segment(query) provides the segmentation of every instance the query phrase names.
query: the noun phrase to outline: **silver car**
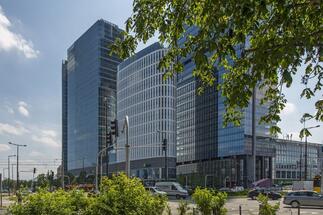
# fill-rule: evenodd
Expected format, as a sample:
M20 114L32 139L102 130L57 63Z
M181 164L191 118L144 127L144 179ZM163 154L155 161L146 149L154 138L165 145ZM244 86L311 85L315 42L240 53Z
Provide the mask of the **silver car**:
M287 193L284 199L283 203L287 205L291 205L292 207L307 206L316 206L323 207L323 195L321 195L313 191L295 191Z
M144 188L148 191L149 191L154 195L167 196L167 193L158 189L157 187L148 187Z

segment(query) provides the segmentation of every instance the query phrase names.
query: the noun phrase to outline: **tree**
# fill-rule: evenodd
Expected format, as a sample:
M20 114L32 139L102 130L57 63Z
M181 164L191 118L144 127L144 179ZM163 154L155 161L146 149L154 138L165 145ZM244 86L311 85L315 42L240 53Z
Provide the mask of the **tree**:
M43 188L49 187L49 181L46 175L44 174L39 174L36 179L36 183L38 187Z
M202 83L198 91L202 93L204 88L215 85L225 98L226 113L224 117L224 124L231 122L239 126L242 118L242 110L248 106L254 88L258 87L266 93L261 100L262 104L266 103L270 106L268 113L262 117L260 121L273 125L270 130L273 134L281 131L275 124L281 120L279 114L286 104L286 99L282 91L284 86L290 87L300 65L306 63L306 70L302 74L304 87L300 95L308 99L321 92L323 75L322 68L322 41L323 37L322 0L261 0L257 1L251 0L242 1L238 0L217 1L205 0L133 0L133 13L126 22L126 27L122 40L118 38L112 48L112 52L117 54L123 59L133 54L139 42L146 42L157 33L160 42L169 46L169 51L160 63L160 68L166 69L165 78L172 76L176 73L183 71L183 63L176 59L192 54L195 67L192 74ZM316 120L323 121L323 100L319 100L315 106L317 111L315 115ZM215 65L228 71L223 77L223 82L219 82L214 69ZM189 26L194 26L198 28L197 34L192 34L187 31ZM186 38L184 43L177 42L184 34Z
M222 215L226 214L226 210L224 207L224 205L227 199L227 193L217 192L213 190L210 190L206 188L202 189L198 187L195 191L192 197L202 215L212 215L210 214Z
M128 178L126 175L122 174L117 176L113 176L111 179L106 177L103 178L100 188L100 194L96 197L94 202L91 206L87 211L89 215L92 214L102 214L117 215L121 214L142 215L161 215L166 205L166 198L158 196L154 196L148 191L146 191L140 180L137 178Z
M279 202L272 206L268 201L268 197L264 195L260 194L257 198L258 202L260 203L259 214L260 215L274 215L278 212L280 203Z

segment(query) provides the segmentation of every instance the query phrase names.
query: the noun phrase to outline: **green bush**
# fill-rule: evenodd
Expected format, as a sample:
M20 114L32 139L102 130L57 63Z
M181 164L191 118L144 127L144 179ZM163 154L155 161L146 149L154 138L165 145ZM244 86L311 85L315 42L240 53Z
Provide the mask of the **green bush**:
M124 215L161 215L166 205L166 197L154 196L148 191L147 192L139 179L135 178L129 178L123 174L117 176L113 176L111 179L103 178L102 183L100 189L100 193L95 199L92 205L88 209L86 214L90 215L95 214Z
M276 213L279 209L279 202L276 204L272 206L272 205L268 203L268 197L264 195L260 194L257 198L258 202L260 203L259 214L260 215L275 215Z
M58 190L54 192L49 192L44 189L40 189L37 193L25 196L23 198L22 204L16 203L10 206L8 210L8 214L17 215L64 215L83 214L88 206L90 205L91 199L86 196L82 191L75 190L68 192L62 190Z
M197 188L192 196L192 198L197 205L198 208L202 215L210 215L214 214L215 215L222 215L226 214L226 210L224 207L227 197L227 193L217 192L213 190L212 190Z
M166 203L166 197L157 196L153 196L150 192L145 190L139 179L135 178L131 179L123 174L111 178L110 179L104 178L100 187L101 188L101 192L93 197L90 197L82 191L74 190L67 192L63 190L58 190L54 192L50 192L46 189L40 189L34 194L23 196L21 204L16 203L9 207L8 214L17 215L97 215L101 214L118 215L161 215L165 209Z

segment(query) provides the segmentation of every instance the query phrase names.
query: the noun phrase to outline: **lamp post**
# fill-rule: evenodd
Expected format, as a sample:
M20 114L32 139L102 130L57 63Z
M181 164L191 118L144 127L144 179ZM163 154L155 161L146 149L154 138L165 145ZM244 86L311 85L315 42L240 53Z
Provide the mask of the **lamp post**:
M130 177L130 166L129 149L130 148L129 141L129 131L128 133L129 127L129 119L127 115L126 114L124 121L124 123L122 133L125 133L126 137L125 152L126 159L125 164L125 171L127 176Z
M307 165L308 161L307 163L308 157L308 146L307 139L307 135L305 135L305 159L304 163L305 161L304 166L304 179L306 182L307 178L307 169L308 163ZM303 128L309 130L311 129L320 127L320 125L316 125L318 126L314 126L305 128Z
M8 194L10 197L10 177L11 179L10 174L10 158L12 157L16 157L16 155L9 155L8 158Z
M17 180L16 184L17 182L16 192L18 192L20 186L19 185L19 147L25 147L28 145L22 144L18 144L10 142L8 142L8 143L17 147L17 151L16 155L17 161L17 169L16 174Z
M95 186L97 192L98 190L98 180L99 164L99 160L102 155L102 153L106 150L108 149L106 148L104 148L98 152L97 157L96 169L95 182ZM102 175L101 176L102 178Z
M163 138L162 143L162 151L166 152L165 153L164 163L165 165L165 181L169 180L168 179L168 169L167 154L167 138L165 138L167 137ZM157 130L158 133L164 133L166 137L166 133L168 132L164 131Z

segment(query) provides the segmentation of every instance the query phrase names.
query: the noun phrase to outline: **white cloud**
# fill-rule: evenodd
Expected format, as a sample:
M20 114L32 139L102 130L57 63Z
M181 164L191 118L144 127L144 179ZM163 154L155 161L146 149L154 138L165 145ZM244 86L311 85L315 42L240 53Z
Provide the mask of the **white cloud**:
M57 135L56 131L52 130L42 130L43 135L48 136L55 138Z
M56 148L60 147L61 144L59 142L56 137L57 137L57 133L53 130L42 130L40 135L32 135L32 140L35 140L33 141L38 142L46 145L52 147Z
M1 6L0 7L0 50L8 51L13 49L22 52L26 58L35 58L39 55L39 51L34 49L31 41L27 41L22 35L15 33L10 30L11 24L11 23L4 13Z
M22 101L18 102L18 110L20 114L26 117L29 117L29 112L27 108L27 106L28 106L26 102Z
M296 107L293 103L287 102L284 109L282 110L281 115L286 116L291 114L295 112L296 111Z
M26 133L29 133L29 130L25 128L21 125L17 124L18 125L12 125L5 123L0 123L0 134L5 134L18 135L22 135Z
M3 152L11 150L10 149L10 147L6 144L0 144L0 152Z

